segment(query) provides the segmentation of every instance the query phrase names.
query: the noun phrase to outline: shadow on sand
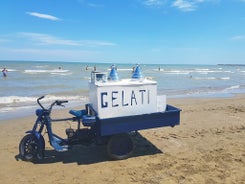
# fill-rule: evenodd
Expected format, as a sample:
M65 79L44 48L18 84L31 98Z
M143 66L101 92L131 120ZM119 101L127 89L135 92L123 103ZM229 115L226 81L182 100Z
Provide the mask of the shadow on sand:
M52 163L63 162L64 164L71 163L76 163L79 165L85 165L103 162L110 160L107 154L106 149L106 145L93 145L85 146L81 145L77 145L68 151L64 152L57 152L54 150L45 150L45 157L41 160L36 161L33 163L38 164L43 164ZM137 134L132 135L132 137L134 144L134 149L133 153L130 157L130 158L135 157L148 155L152 155L160 153L162 153L162 151L160 150L144 137L139 133L135 133ZM16 160L20 160L19 155L16 155Z

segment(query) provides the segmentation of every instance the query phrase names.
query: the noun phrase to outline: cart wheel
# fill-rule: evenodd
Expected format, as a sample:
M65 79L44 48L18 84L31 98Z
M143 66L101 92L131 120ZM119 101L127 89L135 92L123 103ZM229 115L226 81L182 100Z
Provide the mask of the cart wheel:
M26 134L28 135L24 136L20 142L19 147L19 152L22 159L26 161L32 161L36 159L37 158L38 150L38 142L36 137L32 134Z
M119 134L112 136L108 142L107 147L107 152L110 158L111 158L114 160L120 160L128 158L133 151L134 146L133 143L132 139L130 135L125 133L126 134Z

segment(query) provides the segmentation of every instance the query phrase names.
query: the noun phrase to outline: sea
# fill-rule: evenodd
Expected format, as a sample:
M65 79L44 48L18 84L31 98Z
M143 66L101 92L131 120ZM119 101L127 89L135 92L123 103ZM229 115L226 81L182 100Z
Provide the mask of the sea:
M132 69L138 63L129 63L125 64L111 63L70 62L18 61L0 61L1 72L5 67L7 70L7 77L0 76L0 120L9 119L33 114L38 107L36 100L41 96L45 96L43 103L47 106L55 100L68 100L67 108L71 108L75 106L83 105L89 102L88 96L89 94L88 84L91 77L91 71L110 72L111 65L116 64L119 79L132 78ZM157 81L158 95L166 95L167 99L172 98L206 98L231 97L237 94L245 94L245 65L183 65L161 64L139 64L142 73L145 78Z

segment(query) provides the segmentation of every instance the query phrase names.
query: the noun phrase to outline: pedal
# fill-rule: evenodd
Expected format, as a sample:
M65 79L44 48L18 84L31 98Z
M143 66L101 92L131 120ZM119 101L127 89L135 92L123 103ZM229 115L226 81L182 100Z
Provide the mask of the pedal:
M53 141L51 143L53 147L54 147L56 151L61 152L63 152L68 150L68 145L66 145L60 146L57 142Z
M62 140L58 138L53 136L53 139L51 140L51 144L54 148L55 150L59 152L63 152L68 150L68 145L61 145L59 144L63 141Z
M73 137L74 137L75 133L74 129L68 128L66 130L66 134L69 140L70 139Z

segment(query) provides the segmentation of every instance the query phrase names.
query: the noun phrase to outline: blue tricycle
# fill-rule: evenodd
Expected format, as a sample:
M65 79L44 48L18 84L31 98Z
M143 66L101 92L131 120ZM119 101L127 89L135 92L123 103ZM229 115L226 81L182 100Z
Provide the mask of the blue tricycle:
M161 104L162 110L157 110L157 82L143 78L139 66L136 67L131 79L119 80L116 67L112 66L108 79L106 74L95 71L91 73L90 90L90 103L85 105L84 110L70 110L71 118L59 119L51 119L51 114L53 106L61 106L69 101L56 100L52 103L49 108L45 108L40 101L45 97L43 96L37 99L37 102L41 108L36 110L37 118L32 130L25 132L28 134L20 141L19 148L20 155L23 160L30 161L43 158L45 150L45 141L41 132L47 131L48 137L50 145L57 151L61 152L69 150L73 146L78 144L83 145L88 145L92 143L107 145L107 152L110 158L116 160L125 159L129 157L133 151L134 145L131 136L132 132L136 132L140 130L159 127L169 126L173 127L180 123L180 109L165 103ZM68 128L65 130L67 138L62 138L55 134L52 129L52 123L55 121L66 121L68 120L77 122L77 129ZM81 128L81 122L83 126Z
M160 127L169 126L173 127L180 124L180 109L179 109L168 104L164 112L159 112L139 115L100 119L91 104L86 104L84 110L70 110L71 118L59 119L51 119L51 112L54 105L61 106L69 101L57 100L52 103L49 108L45 108L41 103L41 100L45 97L43 96L37 99L37 102L41 108L36 110L36 114L37 118L32 129L26 132L27 133L22 139L19 144L19 153L22 160L29 161L35 161L44 158L45 154L45 141L42 134L46 129L48 135L49 143L56 151L61 152L66 151L72 148L72 146L79 144L86 145L93 143L100 144L106 144L108 154L111 159L118 160L125 159L129 157L133 151L134 145L131 137L131 133L139 130ZM55 121L66 121L67 119L78 123L76 129L67 128L65 131L67 136L66 138L62 138L55 134L52 129L52 123Z

